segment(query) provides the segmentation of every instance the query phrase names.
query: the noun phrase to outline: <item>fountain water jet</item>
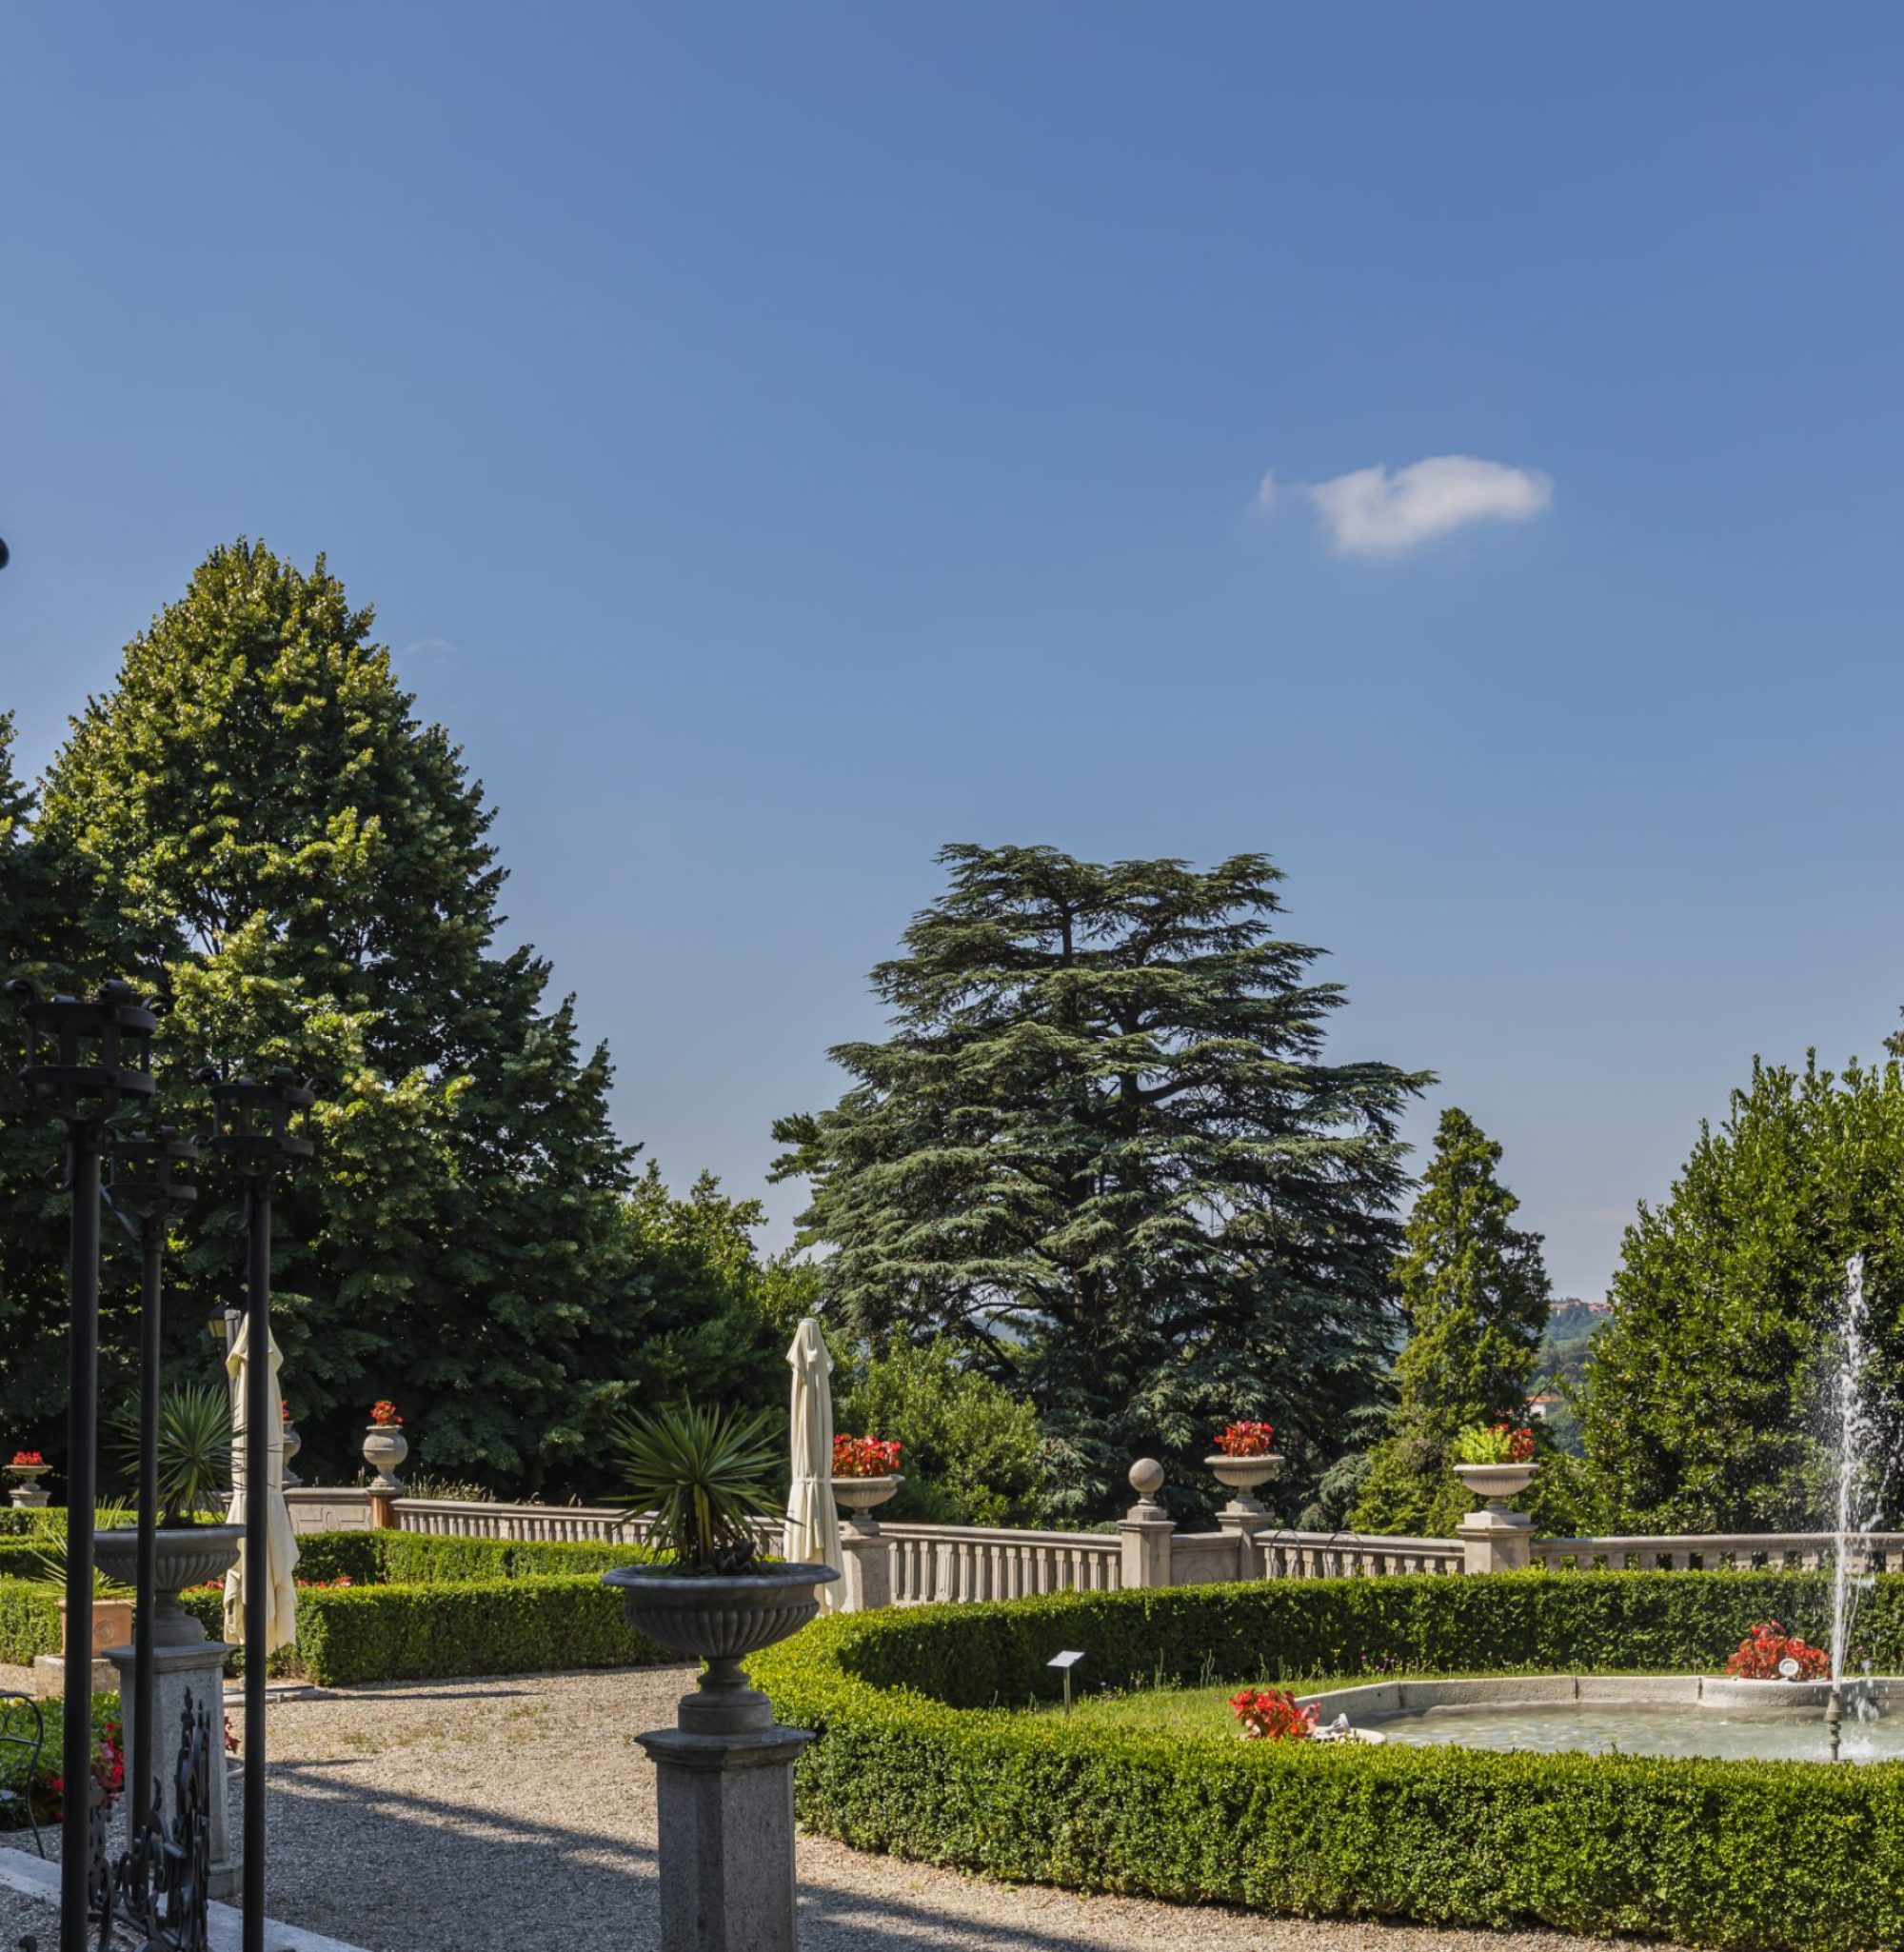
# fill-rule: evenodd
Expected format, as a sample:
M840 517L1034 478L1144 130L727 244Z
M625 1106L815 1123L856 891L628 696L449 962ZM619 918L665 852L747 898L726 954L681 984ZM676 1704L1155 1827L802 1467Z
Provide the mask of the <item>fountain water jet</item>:
M1830 1646L1830 1691L1825 1720L1831 1761L1839 1760L1845 1673L1857 1598L1870 1584L1868 1537L1875 1523L1877 1431L1864 1385L1865 1264L1861 1252L1847 1260L1836 1366L1829 1394L1830 1430L1834 1458L1833 1598ZM1853 1542L1860 1542L1858 1573L1852 1573Z

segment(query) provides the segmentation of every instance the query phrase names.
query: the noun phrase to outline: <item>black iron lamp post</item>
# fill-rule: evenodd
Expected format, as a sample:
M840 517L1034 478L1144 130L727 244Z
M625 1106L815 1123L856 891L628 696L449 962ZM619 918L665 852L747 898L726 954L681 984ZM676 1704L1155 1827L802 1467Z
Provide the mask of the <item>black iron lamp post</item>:
M131 1790L133 1836L144 1837L150 1819L155 1753L153 1725L153 1625L156 1610L157 1459L164 1249L170 1222L195 1199L197 1189L175 1175L199 1158L197 1147L163 1125L149 1133L137 1132L111 1144L112 1173L107 1189L108 1203L140 1245L142 1256L139 1425L132 1750L137 1765Z
M245 1643L243 1952L264 1952L266 1806L266 1657L269 1599L266 1578L269 1440L278 1410L269 1357L271 1205L276 1184L288 1168L312 1157L314 1143L302 1127L315 1093L290 1071L275 1071L266 1081L228 1080L214 1070L199 1073L211 1097L216 1130L206 1143L245 1178L248 1238L247 1363L245 1477Z
M91 1758L91 1660L96 1486L100 1179L105 1123L123 1105L144 1104L153 1093L149 1048L157 1019L124 981L107 982L91 998L38 997L30 984L17 980L6 986L22 1003L28 1060L19 1077L30 1094L67 1125L66 1185L71 1197L69 1278L67 1558L62 1763L61 1952L88 1952Z

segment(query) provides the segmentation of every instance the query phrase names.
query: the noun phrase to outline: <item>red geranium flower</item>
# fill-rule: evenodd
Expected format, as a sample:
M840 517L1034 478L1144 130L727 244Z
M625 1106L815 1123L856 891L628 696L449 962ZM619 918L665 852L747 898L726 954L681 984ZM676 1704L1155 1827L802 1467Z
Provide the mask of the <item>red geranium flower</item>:
M1216 1439L1217 1450L1223 1455L1245 1458L1270 1455L1274 1448L1274 1426L1267 1422L1232 1422Z

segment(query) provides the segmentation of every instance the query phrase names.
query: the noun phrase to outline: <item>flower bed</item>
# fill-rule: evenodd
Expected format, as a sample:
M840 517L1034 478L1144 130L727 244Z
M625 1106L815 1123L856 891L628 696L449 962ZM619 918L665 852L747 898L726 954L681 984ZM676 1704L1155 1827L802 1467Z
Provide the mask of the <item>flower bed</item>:
M820 1732L798 1766L797 1805L806 1824L854 1844L1005 1878L1307 1915L1396 1917L1446 1925L1499 1927L1533 1922L1577 1933L1643 1932L1730 1952L1842 1952L1904 1942L1904 1876L1894 1867L1904 1826L1904 1763L1851 1767L1262 1741L1180 1741L1144 1731L1013 1711L1057 1693L1045 1662L1059 1645L1086 1652L1077 1675L1106 1685L1224 1676L1288 1679L1401 1666L1413 1672L1718 1670L1751 1623L1775 1618L1818 1632L1829 1596L1817 1575L1719 1572L1352 1579L1083 1595L827 1618L749 1663L783 1721ZM1874 1663L1895 1669L1904 1647L1904 1577L1883 1576L1866 1602L1861 1625Z

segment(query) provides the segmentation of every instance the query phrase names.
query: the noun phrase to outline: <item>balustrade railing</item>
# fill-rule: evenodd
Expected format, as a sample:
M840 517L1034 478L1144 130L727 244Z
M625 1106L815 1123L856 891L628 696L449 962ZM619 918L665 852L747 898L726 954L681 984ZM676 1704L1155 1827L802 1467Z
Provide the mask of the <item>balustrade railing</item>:
M1274 1579L1461 1573L1464 1563L1464 1548L1458 1541L1340 1532L1320 1532L1274 1529L1256 1532L1255 1543L1263 1559L1264 1577Z
M1001 1600L1056 1591L1113 1591L1121 1585L1121 1544L1115 1535L887 1524L881 1526L881 1536L890 1542L893 1598L896 1603Z
M1822 1533L1760 1533L1699 1535L1621 1535L1563 1539L1537 1539L1531 1542L1532 1563L1550 1571L1587 1570L1821 1570L1834 1561L1834 1536ZM1849 1558L1854 1574L1904 1569L1904 1533L1878 1531L1854 1539Z

